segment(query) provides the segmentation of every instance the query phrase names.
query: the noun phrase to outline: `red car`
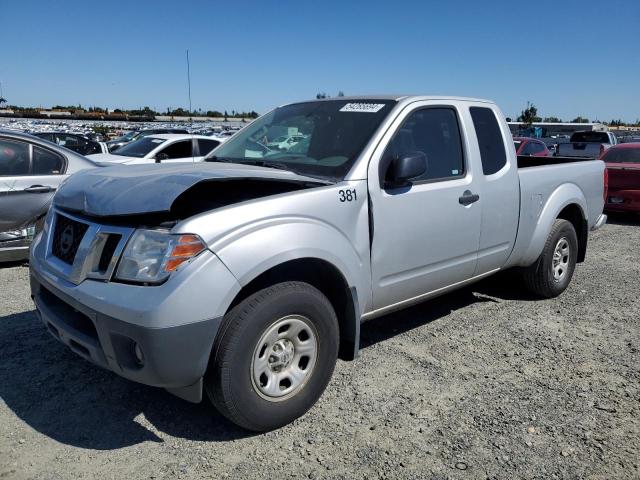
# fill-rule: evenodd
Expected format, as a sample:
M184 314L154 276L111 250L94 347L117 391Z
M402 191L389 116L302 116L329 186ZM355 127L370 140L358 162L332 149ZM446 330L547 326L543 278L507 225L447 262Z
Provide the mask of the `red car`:
M608 175L608 191L605 206L605 210L616 212L640 212L640 143L626 143L616 145L610 148L603 153L600 158L605 162Z
M548 149L545 143L539 140L526 137L514 137L514 144L517 156L518 155L540 157L545 157L552 156L552 154Z

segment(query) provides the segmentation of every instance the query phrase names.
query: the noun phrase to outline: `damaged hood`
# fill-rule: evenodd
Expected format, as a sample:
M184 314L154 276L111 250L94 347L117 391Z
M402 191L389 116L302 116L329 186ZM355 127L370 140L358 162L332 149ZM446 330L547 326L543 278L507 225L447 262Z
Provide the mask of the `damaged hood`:
M313 178L299 175L289 171L248 165L220 163L185 163L176 165L146 165L118 166L86 170L70 176L59 188L53 200L53 204L61 208L94 216L113 216L168 212L176 198L200 182L246 179L284 181L320 184L331 183Z

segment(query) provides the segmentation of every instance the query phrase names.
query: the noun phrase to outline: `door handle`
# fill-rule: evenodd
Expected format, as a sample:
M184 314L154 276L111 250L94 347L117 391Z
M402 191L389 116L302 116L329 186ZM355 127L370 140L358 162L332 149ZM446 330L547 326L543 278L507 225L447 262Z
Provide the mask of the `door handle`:
M476 202L480 198L478 194L474 194L469 190L463 191L463 195L459 197L459 203L464 206L466 206Z
M53 191L53 188L49 186L39 185L33 185L24 189L25 192L36 193L47 193Z

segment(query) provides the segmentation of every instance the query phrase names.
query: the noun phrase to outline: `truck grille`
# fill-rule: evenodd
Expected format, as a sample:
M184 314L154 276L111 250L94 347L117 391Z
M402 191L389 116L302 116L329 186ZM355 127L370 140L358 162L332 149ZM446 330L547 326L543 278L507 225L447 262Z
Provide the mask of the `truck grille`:
M102 272L106 272L120 242L123 235L113 233L115 234L109 234L102 250L98 266L98 271Z
M81 242L88 228L87 224L73 220L59 213L56 217L56 221L53 238L52 247L52 254L69 265L72 265Z

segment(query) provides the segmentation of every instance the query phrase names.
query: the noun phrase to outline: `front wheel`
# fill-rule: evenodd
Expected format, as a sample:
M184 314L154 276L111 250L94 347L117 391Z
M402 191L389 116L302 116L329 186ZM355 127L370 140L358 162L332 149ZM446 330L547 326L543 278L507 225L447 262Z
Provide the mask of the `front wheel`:
M578 246L577 237L574 227L569 221L562 219L556 219L552 227L542 252L534 264L524 269L523 275L526 286L533 293L542 297L551 298L558 296L567 288L571 280L577 262Z
M266 288L246 298L225 315L214 348L205 380L205 390L219 412L241 427L255 431L268 431L287 424L304 414L320 397L331 377L337 359L339 338L338 322L330 301L313 286L300 282L285 282Z

